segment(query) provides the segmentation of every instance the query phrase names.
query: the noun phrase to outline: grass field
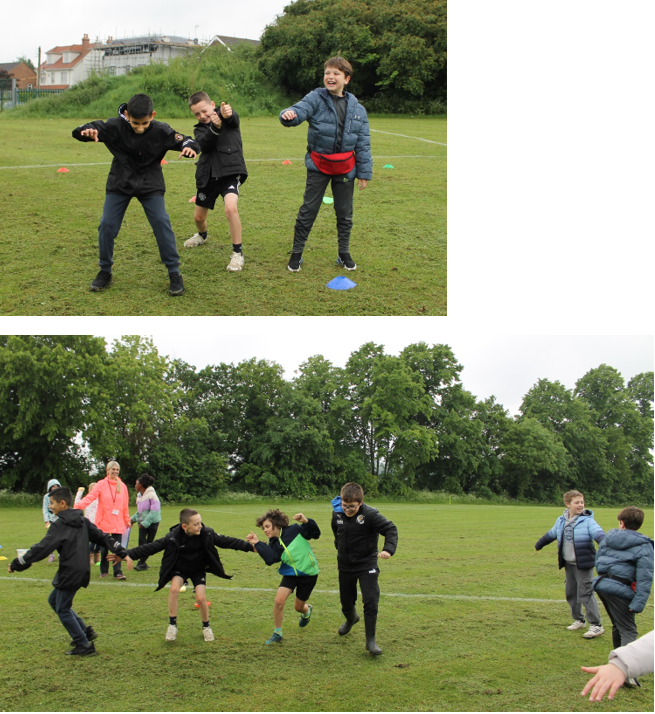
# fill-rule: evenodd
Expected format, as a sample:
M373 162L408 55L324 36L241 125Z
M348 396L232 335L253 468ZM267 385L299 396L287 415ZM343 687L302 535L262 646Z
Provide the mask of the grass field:
M329 505L284 502L285 513L300 511L317 520L324 536L313 545L321 567L310 626L300 630L291 603L287 603L283 643L272 648L263 643L272 631L272 603L280 577L255 554L220 551L227 571L235 577L229 582L209 576L210 619L217 641L205 644L191 593L183 594L178 619L178 641L164 643L167 624L166 591L154 593L159 556L152 557L149 572L127 571L127 582L100 581L95 568L91 585L76 596L75 607L99 632L98 657L72 662L63 653L69 644L63 629L46 602L55 568L42 561L23 573L0 575L0 605L3 625L0 670L3 711L33 711L652 711L653 675L643 677L641 690L621 690L613 702L590 703L579 694L589 677L579 667L605 663L612 647L609 621L601 607L607 634L591 641L565 629L571 620L563 594L563 575L557 570L555 544L536 554L533 543L551 527L561 509L546 507L381 504L380 511L399 526L399 546L396 557L381 563L381 598L377 640L385 654L375 659L365 652L363 624L356 625L351 634L342 638L335 633L341 621ZM13 559L16 548L27 547L41 538L43 530L38 509L1 509L3 554ZM204 522L222 533L244 537L265 507L250 504L200 507ZM615 527L617 508L596 510L596 518L605 530ZM653 627L653 599L636 619L641 634ZM166 507L160 534L176 521L177 508ZM642 531L653 537L653 511L649 508Z
M356 190L351 252L359 268L351 275L358 287L347 291L329 290L325 284L344 271L336 265L336 228L333 205L323 204L308 242L301 273L293 274L286 269L297 211L302 201L305 178L306 125L284 130L276 117L243 119L241 128L249 176L241 192L239 210L242 221L245 269L236 275L226 271L231 245L221 200L210 217L208 243L196 249L183 249L183 242L195 232L191 197L195 194L194 163L169 152L164 170L167 185L166 204L176 234L186 292L179 300L168 296L168 277L142 209L136 200L130 205L115 247L114 284L103 293L91 293L88 288L97 271L97 232L111 156L103 144L81 143L71 139L71 131L81 121L58 119L2 120L3 154L0 164L0 261L4 267L0 293L0 315L446 315L446 119L442 117L401 117L373 116L371 120L374 179L364 191ZM176 130L191 134L194 119L170 121ZM56 173L64 165L71 173Z

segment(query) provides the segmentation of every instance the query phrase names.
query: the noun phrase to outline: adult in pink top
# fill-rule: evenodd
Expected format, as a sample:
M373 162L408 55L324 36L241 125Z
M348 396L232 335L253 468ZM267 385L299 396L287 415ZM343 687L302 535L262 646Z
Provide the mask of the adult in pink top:
M128 491L126 486L119 477L120 467L116 461L110 461L107 465L107 477L98 481L92 490L73 507L77 509L83 509L96 499L98 500L95 525L106 534L111 534L115 539L120 541L123 533L131 524L128 506ZM101 547L100 577L107 577L109 568L107 557L108 549ZM119 580L125 580L120 564L114 566L114 577Z

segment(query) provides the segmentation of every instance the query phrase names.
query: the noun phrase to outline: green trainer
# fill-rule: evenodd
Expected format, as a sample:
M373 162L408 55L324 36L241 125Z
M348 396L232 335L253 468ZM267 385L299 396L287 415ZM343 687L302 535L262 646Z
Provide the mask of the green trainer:
M299 627L304 627L308 624L311 617L313 607L311 606L313 605L308 604L308 613L306 617L305 616L301 616L299 623Z
M280 642L283 640L282 636L274 632L270 639L267 640L266 643L268 645Z

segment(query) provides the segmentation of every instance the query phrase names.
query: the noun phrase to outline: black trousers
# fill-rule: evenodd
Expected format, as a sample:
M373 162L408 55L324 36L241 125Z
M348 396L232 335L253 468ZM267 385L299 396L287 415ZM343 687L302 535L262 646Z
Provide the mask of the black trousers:
M338 252L343 253L349 252L349 243L352 226L354 180L347 180L344 175L338 176L331 176L315 171L307 170L306 185L303 202L297 216L294 233L293 252L302 252L322 203L323 196L328 185L331 181L336 216L338 239Z
M339 570L339 582L340 598L342 610L345 614L351 611L355 606L357 599L357 586L358 580L360 587L362 596L364 616L377 616L380 591L378 583L378 578L379 572L378 568L369 568L368 570L352 573Z
M610 595L604 593L596 592L604 606L612 623L612 632L613 648L624 646L636 640L638 636L635 620L635 613L629 610L630 601L622 598Z
M139 538L138 545L141 546L154 541L160 523L155 523L150 526L146 528L138 527L139 534ZM139 564L146 564L147 559L148 555L139 559Z
M101 573L107 574L109 570L109 561L107 560L107 556L109 552L108 548L103 544L100 551L101 555L100 564L100 569ZM121 563L113 564L113 571L115 576L122 573ZM112 533L111 536L120 543L122 538L122 533Z

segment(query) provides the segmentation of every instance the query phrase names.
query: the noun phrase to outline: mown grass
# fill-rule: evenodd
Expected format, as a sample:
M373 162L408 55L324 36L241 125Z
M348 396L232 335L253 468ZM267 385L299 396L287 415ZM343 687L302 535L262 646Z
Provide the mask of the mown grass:
M374 179L363 192L356 189L351 252L359 267L350 277L358 284L352 291L331 291L325 284L344 271L336 265L336 228L333 207L323 204L308 242L302 271L294 275L286 269L296 215L302 201L305 179L306 126L285 130L274 117L243 119L242 134L249 175L239 201L246 265L240 274L227 273L231 244L221 201L209 218L209 243L195 249L183 249L183 242L195 232L191 197L195 195L194 163L169 152L164 170L167 185L166 204L176 235L186 293L179 299L169 298L167 272L160 262L156 244L139 202L131 203L115 246L114 284L103 293L91 293L88 288L97 271L97 228L102 212L110 155L102 144L75 142L70 131L82 121L51 119L3 121L4 147L0 171L0 216L3 238L0 254L4 278L0 287L0 315L446 315L446 147L418 140L423 138L446 144L446 119L372 116L371 129L419 138L406 138L373 132ZM193 119L170 121L176 130L192 134ZM71 173L57 174L59 166L69 167Z
M3 646L0 652L0 682L5 710L160 711L647 711L652 709L653 676L643 677L641 690L621 690L614 701L592 704L578 695L588 678L579 666L605 663L612 644L606 615L607 634L591 641L565 629L570 622L554 545L536 554L533 545L562 511L557 507L480 506L385 503L379 509L399 527L399 548L395 557L380 564L382 593L377 641L385 652L377 659L366 654L361 624L343 639L335 633L341 621L329 504L280 503L288 514L301 510L318 521L324 536L313 544L322 570L312 599L315 609L310 625L301 631L291 607L287 606L283 643L275 649L264 644L272 629L272 601L280 577L254 554L220 551L227 570L235 578L228 582L209 577L210 620L217 639L213 644L202 641L199 616L190 593L184 593L178 617L179 633L176 643L163 642L167 624L166 592L153 593L160 556L151 557L148 573L128 572L127 583L99 581L95 572L90 587L77 595L76 608L100 633L97 658L72 662L63 653L67 647L66 634L46 604L55 567L42 562L22 574L0 575L0 604L3 614ZM3 509L2 552L8 556L43 537L39 510ZM200 507L204 522L221 532L244 538L265 507L253 504ZM617 509L600 508L594 514L605 530L615 526ZM645 611L636 618L641 634L652 628L652 596ZM162 535L176 520L177 508L163 509ZM653 537L653 511L649 508L642 531ZM535 598L539 601L467 599L462 598Z

